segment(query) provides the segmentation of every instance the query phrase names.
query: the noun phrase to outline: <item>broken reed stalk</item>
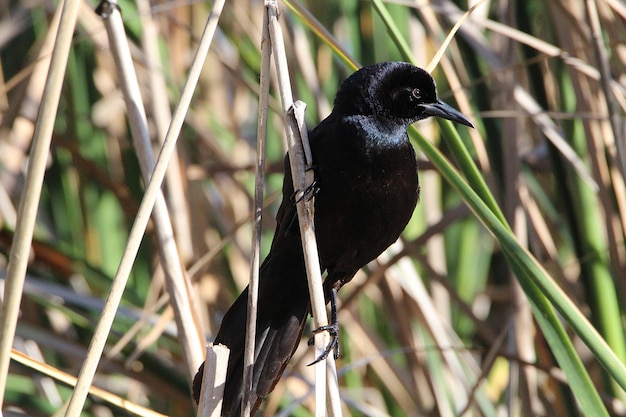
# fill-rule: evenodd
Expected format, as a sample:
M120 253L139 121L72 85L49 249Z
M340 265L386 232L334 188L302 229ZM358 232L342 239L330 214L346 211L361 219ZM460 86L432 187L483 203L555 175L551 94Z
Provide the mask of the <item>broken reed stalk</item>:
M209 344L206 349L206 357L199 401L199 405L197 413L197 417L219 417L221 413L224 390L227 371L227 364L229 359L230 351L226 346L219 344L217 345Z

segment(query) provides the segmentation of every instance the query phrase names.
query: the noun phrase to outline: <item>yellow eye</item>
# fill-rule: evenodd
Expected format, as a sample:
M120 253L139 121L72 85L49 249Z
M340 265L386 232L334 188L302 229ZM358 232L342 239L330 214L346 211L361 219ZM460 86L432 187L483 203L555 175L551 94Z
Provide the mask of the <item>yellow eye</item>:
M419 99L421 99L422 95L421 90L417 88L416 88L412 90L412 94L414 98Z

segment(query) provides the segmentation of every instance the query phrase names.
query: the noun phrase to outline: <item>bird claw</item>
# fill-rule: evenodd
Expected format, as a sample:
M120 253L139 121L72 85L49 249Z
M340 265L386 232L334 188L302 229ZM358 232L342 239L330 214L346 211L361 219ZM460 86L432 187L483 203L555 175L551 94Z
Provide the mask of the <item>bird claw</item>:
M295 194L297 195L295 202L298 203L302 201L306 198L307 201L309 201L315 197L318 193L319 192L319 188L317 182L317 180L314 180L310 185L306 187L304 191L302 191L298 190Z
M333 356L335 360L339 358L340 354L339 331L339 326L337 314L337 291L335 288L331 288L330 296L331 310L331 323L317 328L312 331L313 335L325 331L329 332L331 339L325 348L321 355L320 355L312 362L308 364L309 367L327 358L331 351L333 351ZM314 344L315 340L314 336L308 340L308 345L310 346Z
M318 194L319 190L318 182L316 178L315 178L310 185L305 188L304 191L300 190L296 190L292 195L292 199L294 199L296 204L302 201L306 198L306 201L310 201L312 199ZM306 167L306 171L316 171L316 166L312 166L307 168Z
M331 340L327 345L322 353L312 362L306 366L310 366L322 361L327 358L331 351L333 352L333 356L335 360L339 358L340 353L339 334L339 328L338 323L334 323L319 327L313 330L312 333L316 334L325 331L329 332ZM315 337L313 335L308 341L309 346L313 345L315 341Z

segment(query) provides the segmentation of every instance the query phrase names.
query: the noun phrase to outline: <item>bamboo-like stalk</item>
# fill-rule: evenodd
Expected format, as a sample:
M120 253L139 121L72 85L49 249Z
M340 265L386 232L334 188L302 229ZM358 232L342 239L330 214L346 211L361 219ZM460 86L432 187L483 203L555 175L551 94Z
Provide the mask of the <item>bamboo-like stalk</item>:
M297 198L314 181L312 169L308 169L312 163L306 137L306 128L302 125L303 121L302 113L298 117L296 112L303 112L303 107L294 107L282 34L277 17L277 5L275 1L268 0L265 5L268 9L270 34L277 73L282 107L286 122L286 129L294 187L296 191L297 209L310 293L314 324L317 329L328 324L325 300L314 229L314 198ZM325 362L334 363L334 358L330 354L326 361L321 361L315 365L316 383L316 403L315 416L326 416L326 380L327 366ZM316 356L321 355L328 343L329 338L325 331L315 335ZM330 412L334 413L341 410L338 404L332 404L329 408ZM333 402L339 399L339 394L331 394L329 399ZM331 364L328 368L332 372L334 368ZM336 388L336 384L328 387ZM336 381L336 372L333 376Z
M10 252L4 291L4 297L0 311L0 325L2 329L0 335L0 409L2 409L10 359L10 352L15 333L33 233L37 216L37 212L54 124L75 26L80 2L76 0L68 0L62 3L63 9L61 15L47 79L44 89L43 98L35 129L24 189L20 201L14 239Z
M153 173L148 183L134 223L129 235L128 241L106 302L112 307L104 308L99 322L94 332L87 356L79 374L78 381L70 399L66 413L66 417L75 417L79 415L85 400L108 334L115 316L115 310L114 305L118 305L124 290L126 282L136 256L153 207L160 192L160 188L174 147L180 131L204 62L217 26L217 22L224 4L224 0L217 0L208 19L191 66L188 78L184 86L169 129L156 162Z

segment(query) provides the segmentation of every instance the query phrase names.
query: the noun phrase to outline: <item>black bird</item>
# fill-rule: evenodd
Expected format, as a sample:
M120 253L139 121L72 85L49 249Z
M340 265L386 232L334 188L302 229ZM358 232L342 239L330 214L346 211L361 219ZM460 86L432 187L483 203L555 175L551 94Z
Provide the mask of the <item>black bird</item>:
M415 153L406 132L408 125L431 116L438 116L472 127L470 121L459 112L438 99L434 79L424 70L404 62L383 62L359 70L343 82L336 96L333 111L309 135L316 181L315 226L321 268L328 273L324 283L327 302L332 292L351 280L358 270L379 255L400 236L414 211L419 195L419 188ZM270 252L261 265L255 362L253 375L252 414L258 409L263 398L272 391L298 345L310 308L309 295L296 211L291 173L287 155L285 162L283 197L277 216L277 225ZM222 414L239 416L243 394L242 379L248 292L247 287L225 315L215 341L230 347L230 352ZM193 381L194 399L198 402L203 370L202 366Z

